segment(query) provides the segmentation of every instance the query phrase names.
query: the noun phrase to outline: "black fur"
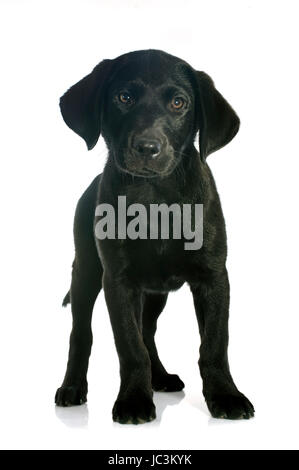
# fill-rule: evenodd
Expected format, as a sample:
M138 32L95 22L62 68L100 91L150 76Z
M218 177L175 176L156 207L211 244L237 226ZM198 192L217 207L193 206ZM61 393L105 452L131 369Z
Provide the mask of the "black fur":
M207 155L227 144L238 132L239 122L237 115L215 87L210 77L203 72L198 72L185 62L161 51L147 50L126 54L115 59L103 61L87 76L67 91L60 101L62 114L66 124L84 139L89 149L93 148L102 132L109 150L109 156L103 174L94 179L79 201L75 216L74 230L76 254L73 266L71 287L62 304L71 302L73 318L69 357L65 378L55 397L56 404L62 406L81 404L86 401L87 389L86 377L92 341L91 322L92 310L99 291L103 285L120 362L121 386L113 411L113 419L121 423L138 423L152 420L156 416L152 390L177 391L185 386L177 375L168 374L159 359L154 340L157 320L165 305L169 291L177 289L187 282L192 292L201 338L199 367L203 381L203 391L209 410L214 417L234 419L253 417L254 408L246 397L237 390L230 373L227 356L228 336L229 286L226 268L226 237L224 220L215 184L206 160ZM95 208L98 203L109 203L117 208L117 195L127 195L127 204L140 203L147 207L152 203L181 204L202 203L204 208L203 247L196 251L186 251L183 246L184 240L99 240L94 236ZM200 153L194 148L194 140L198 130ZM183 102L181 109L173 107Z

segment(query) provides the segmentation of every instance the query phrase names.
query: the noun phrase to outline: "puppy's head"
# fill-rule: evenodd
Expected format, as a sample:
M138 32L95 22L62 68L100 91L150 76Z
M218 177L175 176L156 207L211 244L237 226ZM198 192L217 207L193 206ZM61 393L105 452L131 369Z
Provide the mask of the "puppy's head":
M186 148L193 144L198 129L200 137L200 153L202 160L209 154L227 144L237 133L239 126L239 119L228 103L216 89L210 77L203 72L198 72L185 62L161 51L147 50L129 53L112 60L104 60L88 75L68 90L62 97L60 101L61 112L67 125L84 139L89 150L94 147L101 133L105 139L116 166L122 171L143 177L165 176L172 172L184 157Z

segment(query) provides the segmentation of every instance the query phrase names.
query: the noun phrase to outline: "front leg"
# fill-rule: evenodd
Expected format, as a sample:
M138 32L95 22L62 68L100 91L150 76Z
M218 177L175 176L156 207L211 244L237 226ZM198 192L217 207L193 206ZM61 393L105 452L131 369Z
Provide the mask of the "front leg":
M141 290L137 287L130 284L126 281L115 280L115 277L105 271L103 279L103 285L113 331L120 364L120 372L121 382L119 394L113 408L113 420L123 424L137 424L153 420L156 417L155 412L155 407L152 398L153 394L151 384L151 367L149 355L142 338L141 324L142 302Z
M227 352L228 342L228 322L229 300L229 284L226 268L222 274L217 274L208 282L193 284L191 286L201 339L199 366L203 382L203 393L212 416L217 418L238 419L243 418L247 419L253 416L254 412L254 408L247 398L238 390L230 374Z

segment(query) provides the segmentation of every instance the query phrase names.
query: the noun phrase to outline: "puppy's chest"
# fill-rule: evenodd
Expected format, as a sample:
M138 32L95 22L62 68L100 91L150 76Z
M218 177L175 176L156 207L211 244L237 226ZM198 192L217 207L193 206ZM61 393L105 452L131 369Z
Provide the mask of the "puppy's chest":
M188 279L188 275L194 262L191 254L184 251L183 244L181 240L152 240L144 244L140 241L131 245L127 245L126 253L127 257L129 276L135 277L144 288L150 291L164 291L175 290L181 287Z

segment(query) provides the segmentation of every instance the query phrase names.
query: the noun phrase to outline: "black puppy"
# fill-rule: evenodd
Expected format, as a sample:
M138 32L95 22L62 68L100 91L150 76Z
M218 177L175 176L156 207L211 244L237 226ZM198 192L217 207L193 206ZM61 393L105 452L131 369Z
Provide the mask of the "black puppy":
M112 60L104 60L88 75L68 90L60 100L61 111L66 124L84 139L89 150L94 147L101 133L109 149L109 156L103 174L96 177L80 199L76 210L74 226L75 250L71 288L64 300L64 305L71 301L73 320L68 364L65 378L55 397L56 404L61 406L78 405L86 401L88 363L92 342L91 319L94 304L100 290L103 286L119 357L121 382L119 394L113 409L113 419L121 423L142 423L156 418L152 390L179 391L185 386L177 375L168 374L159 359L154 340L157 320L166 303L168 292L179 288L187 281L192 291L201 339L199 366L203 382L203 391L209 410L214 417L234 419L253 417L254 409L250 402L236 387L230 374L227 354L228 334L229 285L225 263L227 254L225 224L215 184L206 160L207 156L227 144L238 132L239 120L235 112L216 89L210 77L203 72L198 72L182 60L161 51L148 50L129 53ZM107 203L117 209L119 195L126 196L127 204L139 203L149 208L150 204L203 204L203 246L197 250L184 250L184 239L118 239L97 239L94 229L96 221L95 210L98 204ZM194 148L194 140L198 130L200 153Z

